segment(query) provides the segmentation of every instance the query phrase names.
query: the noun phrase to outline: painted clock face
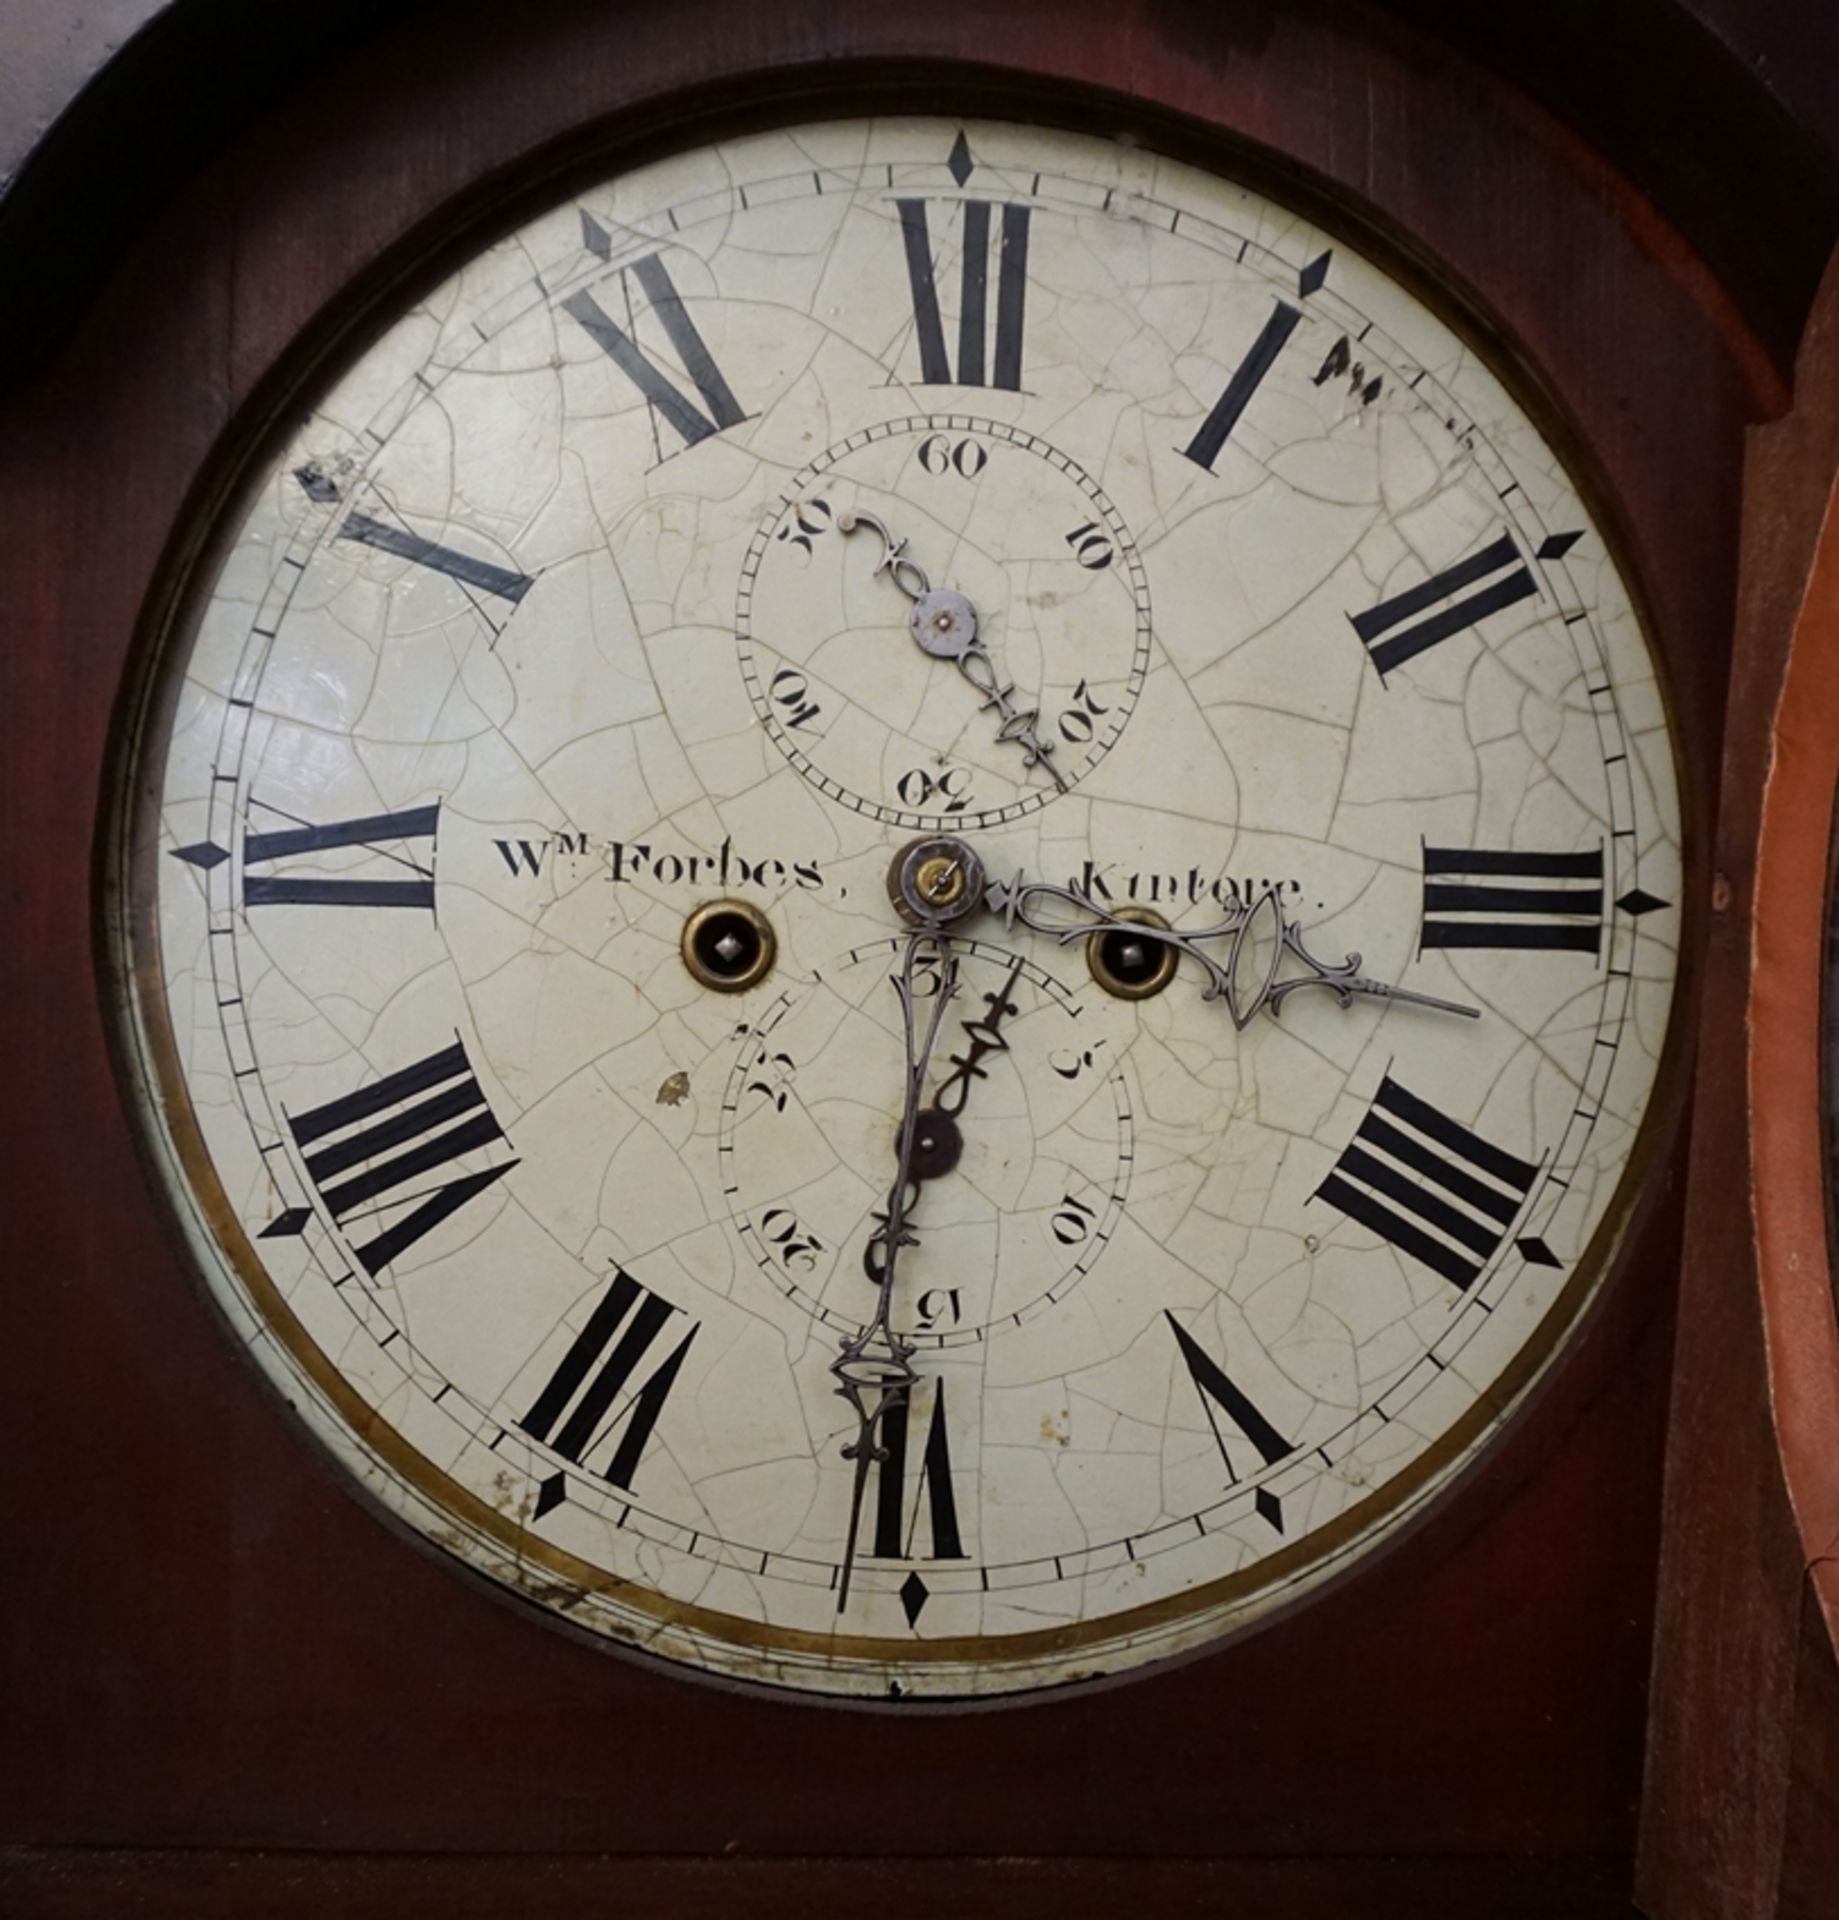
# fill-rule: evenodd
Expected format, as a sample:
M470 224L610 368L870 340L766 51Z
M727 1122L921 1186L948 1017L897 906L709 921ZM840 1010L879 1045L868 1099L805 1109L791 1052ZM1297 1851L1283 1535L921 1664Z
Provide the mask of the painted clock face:
M1471 1460L1577 1322L1617 1237L1670 1021L1680 881L1674 752L1661 685L1624 582L1558 455L1471 346L1346 243L1243 187L1118 143L1026 126L912 120L805 125L679 155L589 190L486 249L379 336L266 453L156 674L139 748L150 802L129 850L136 1038L154 1130L216 1298L291 1406L369 1492L456 1557L585 1630L723 1675L838 1694L941 1698L1045 1688L1197 1648L1354 1563Z

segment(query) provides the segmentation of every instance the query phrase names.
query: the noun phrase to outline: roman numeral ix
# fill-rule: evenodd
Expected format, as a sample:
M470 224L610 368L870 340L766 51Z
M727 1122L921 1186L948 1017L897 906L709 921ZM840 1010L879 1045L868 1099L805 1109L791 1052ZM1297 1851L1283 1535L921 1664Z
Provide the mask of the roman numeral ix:
M627 306L624 326L608 315L586 290L569 295L561 304L689 447L743 421L746 417L687 310L662 258L654 253L635 261L619 275ZM698 398L694 399L638 345L629 284L635 278Z
M576 1464L617 1431L619 1439L600 1475L611 1484L629 1492L642 1457L701 1323L692 1321L672 1347L640 1375L661 1335L680 1310L617 1267L610 1284L519 1426L530 1436ZM537 1518L562 1497L562 1487L551 1481L539 1495Z
M350 1094L286 1119L307 1172L327 1210L349 1237L358 1223L377 1223L401 1204L409 1208L352 1250L360 1265L373 1276L518 1164L515 1160L473 1172L454 1172L457 1161L505 1139L458 1040L454 1044ZM288 1210L263 1230L264 1238L301 1233L310 1214L301 1208Z
M1601 941L1604 894L1603 848L1564 853L1429 847L1423 847L1423 948L1468 949L1530 949L1598 953Z
M1387 1076L1350 1143L1314 1195L1466 1292L1500 1247L1540 1169L1494 1145Z
M962 250L957 322L957 361L955 371L948 350L926 200L902 199L896 201L901 226L923 383L1020 389L1031 208L1009 203L1001 207L1000 239L996 248L996 294L993 336L988 319L993 203L979 200L962 201Z

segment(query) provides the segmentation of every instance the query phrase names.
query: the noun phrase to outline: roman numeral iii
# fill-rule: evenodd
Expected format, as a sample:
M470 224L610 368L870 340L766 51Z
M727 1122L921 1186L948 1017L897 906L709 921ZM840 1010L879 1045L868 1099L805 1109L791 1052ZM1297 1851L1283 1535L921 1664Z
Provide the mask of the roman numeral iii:
M956 334L957 356L955 371L948 350L926 200L904 199L897 201L914 315L921 383L1020 389L1031 208L1023 204L1003 204L995 253L996 296L993 333L989 321L989 284L992 261L992 203L978 200L961 201L962 253Z
M1497 1147L1387 1076L1352 1140L1314 1195L1466 1292L1500 1247L1540 1169Z
M618 1442L599 1473L611 1484L628 1492L659 1418L701 1324L693 1320L668 1349L654 1358L653 1349L680 1310L617 1267L606 1291L520 1425L523 1431L579 1466L592 1451L618 1433Z
M1604 856L1600 845L1592 850L1564 853L1423 847L1423 947L1453 949L1529 949L1597 953L1602 939Z
M1419 584L1349 618L1383 680L1387 674L1441 642L1537 592L1535 580L1511 534L1504 533L1486 547Z
M628 306L624 325L607 314L588 291L577 292L562 301L563 310L576 320L688 447L742 422L746 417L690 315L661 257L654 254L637 260L619 276ZM699 399L694 399L640 347L630 306L630 281L634 279L653 310L682 369Z
M346 1096L287 1119L306 1170L328 1212L353 1241L353 1253L367 1272L374 1275L519 1164L514 1160L467 1173L454 1170L461 1159L495 1145L505 1137L468 1062L460 1042ZM292 1211L274 1222L264 1237L302 1230L306 1215ZM380 1229L359 1243L353 1229L379 1225Z

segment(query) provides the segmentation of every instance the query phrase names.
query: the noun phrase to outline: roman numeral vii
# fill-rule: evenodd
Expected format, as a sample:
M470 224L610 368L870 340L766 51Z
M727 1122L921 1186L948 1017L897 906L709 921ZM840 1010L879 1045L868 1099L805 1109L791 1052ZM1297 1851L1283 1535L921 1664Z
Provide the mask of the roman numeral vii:
M693 1322L654 1360L652 1350L680 1310L617 1267L610 1284L519 1426L522 1430L579 1466L587 1454L618 1432L619 1439L600 1474L611 1484L629 1491L645 1450L701 1323Z

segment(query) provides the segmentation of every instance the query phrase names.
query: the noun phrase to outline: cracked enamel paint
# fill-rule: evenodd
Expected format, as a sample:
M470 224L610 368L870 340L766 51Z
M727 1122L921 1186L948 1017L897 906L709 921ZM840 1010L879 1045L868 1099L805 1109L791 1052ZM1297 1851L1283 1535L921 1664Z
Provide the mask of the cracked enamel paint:
M142 751L158 804L138 845L137 1040L175 1192L217 1299L287 1401L371 1494L474 1568L609 1639L728 1676L840 1694L951 1698L1048 1687L1197 1648L1352 1564L1468 1463L1574 1327L1612 1250L1670 1023L1681 888L1673 740L1630 594L1560 458L1476 352L1355 250L1253 192L1128 146L1035 128L912 119L762 133L625 174L492 245L383 333L273 446L163 674ZM1238 1031L1191 961L1152 999L1106 994L1080 950L987 914L967 924L936 1063L963 1149L915 1195L893 1311L921 1379L871 1467L848 1603L837 1602L854 1475L831 1361L875 1307L864 1254L892 1178L903 1066L889 859L918 834L960 835L994 876L1021 874L1199 929L1271 887L1313 954L1481 1015L1301 992ZM915 646L876 542L843 537L847 515L876 515L933 585L967 597L1010 706L1053 748L1050 774L957 668ZM739 995L700 986L679 953L687 915L720 898L763 911L778 941L771 974Z

